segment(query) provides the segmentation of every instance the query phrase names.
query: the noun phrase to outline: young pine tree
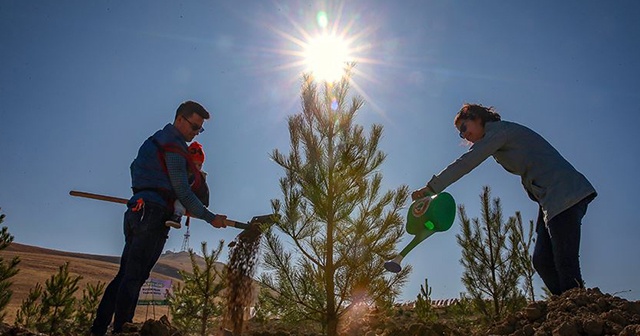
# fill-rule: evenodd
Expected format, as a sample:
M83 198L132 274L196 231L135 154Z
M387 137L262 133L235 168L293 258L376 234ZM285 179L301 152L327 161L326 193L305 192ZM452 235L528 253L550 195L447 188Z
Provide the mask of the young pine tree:
M17 274L19 270L17 267L20 262L20 258L16 256L12 260L8 261L4 260L4 258L0 257L0 322L2 322L6 315L5 309L13 294L13 292L10 288L12 284L11 278ZM0 232L0 250L6 249L13 241L13 236L8 231L8 227L3 227ZM6 214L0 214L0 224L2 224Z
M37 324L37 330L50 335L67 335L72 323L72 319L75 308L76 299L74 295L79 288L78 283L82 277L78 275L74 276L70 275L68 268L69 264L67 261L59 269L58 273L53 275L45 282L40 313L41 318Z
M525 231L521 215L519 211L517 211L515 217L511 217L510 220L514 221L513 227L515 231L513 237L514 241L510 243L517 248L514 249L518 252L517 262L523 278L523 289L528 301L533 302L535 301L535 295L533 281L534 276L536 272L533 266L531 250L532 246L535 241L533 234L534 234L534 224L532 220L529 221L529 225L527 231Z
M41 298L43 291L42 285L39 282L34 287L30 289L28 295L21 303L21 305L16 314L15 325L23 327L32 330L37 328L37 326L41 319Z
M415 305L415 312L419 319L426 322L433 322L437 319L437 315L435 311L432 306L431 297L432 288L428 284L428 279L425 278L425 285L421 285L420 292L417 296L417 299Z
M77 303L76 310L74 314L74 325L79 334L84 331L89 330L93 321L94 320L99 303L105 288L106 283L99 281L96 285L88 283L85 289L82 290L82 297Z
M327 335L336 335L338 322L342 315L349 311L351 305L361 302L378 302L394 300L412 268L407 266L397 275L389 275L383 268L384 261L393 257L395 248L404 232L400 211L408 197L408 188L404 186L388 191L382 191L382 174L378 171L386 156L378 148L383 129L382 125L373 125L368 134L355 121L356 112L363 106L364 101L357 96L348 101L350 70L340 82L318 84L308 75L304 75L301 92L302 113L289 117L290 152L287 156L276 148L271 157L286 172L280 183L283 199L273 200L272 205L276 212L282 211L282 217L277 226L282 235L270 231L266 233L264 262L266 271L260 279L274 294L269 296L275 306L282 307L281 318L291 321L303 320L317 322Z
M463 329L477 327L477 311L474 307L473 301L468 295L467 293L460 293L456 303L450 305L444 308L444 315L454 323L458 327Z
M524 302L524 298L518 286L519 279L521 275L518 260L519 254L517 250L518 246L513 245L514 235L513 220L507 223L503 222L500 199L496 198L491 201L489 187L485 186L481 195L482 217L482 222L477 218L470 220L467 216L464 205L459 205L459 211L462 222L462 234L456 235L457 241L462 248L462 256L461 263L464 268L462 280L475 306L488 322L498 321L508 313L521 307Z
M192 273L180 271L185 286L176 285L173 289L173 294L169 295L169 306L172 317L172 322L175 327L187 335L210 335L215 328L215 318L220 317L222 313L220 294L225 287L224 274L216 268L216 264L225 242L221 240L217 248L209 253L206 242L202 242L201 249L204 260L204 268L200 267L193 250L188 250L192 265Z

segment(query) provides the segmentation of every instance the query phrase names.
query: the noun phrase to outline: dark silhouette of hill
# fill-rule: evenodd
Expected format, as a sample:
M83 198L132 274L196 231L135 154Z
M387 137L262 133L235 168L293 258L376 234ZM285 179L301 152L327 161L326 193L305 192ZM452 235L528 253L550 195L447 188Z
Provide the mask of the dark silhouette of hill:
M8 252L13 252L17 254L26 253L54 256L66 257L76 259L81 259L104 262L111 263L119 265L120 256L111 256L61 251L34 246L21 244L13 242L6 250ZM155 273L179 280L181 280L181 277L177 271L191 269L191 263L189 253L185 251L178 252L166 251L160 258L152 271ZM204 265L203 258L196 254L196 259L200 267ZM224 267L224 263L218 263L220 268Z
M13 242L6 249L6 251L12 251L20 253L31 253L47 255L53 255L64 256L82 259L88 259L92 260L109 262L114 263L119 263L119 256L109 256L89 254L85 254L72 252L68 252L50 249Z

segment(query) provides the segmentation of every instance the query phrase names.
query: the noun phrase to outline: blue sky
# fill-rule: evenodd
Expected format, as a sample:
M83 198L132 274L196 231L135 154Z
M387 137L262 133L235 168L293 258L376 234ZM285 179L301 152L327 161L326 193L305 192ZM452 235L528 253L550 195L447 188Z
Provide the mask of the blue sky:
M270 211L270 199L281 197L277 181L284 173L268 156L275 148L289 152L287 117L300 111L300 46L294 42L319 33L317 12L326 11L330 24L353 39L359 63L353 91L367 99L356 120L365 127L377 122L385 126L381 149L389 155L381 170L387 190L405 184L415 190L466 150L453 126L453 116L465 101L495 106L505 120L520 122L539 132L594 184L599 193L584 219L581 252L582 269L587 285L634 300L640 300L638 197L640 101L640 4L634 1L567 1L559 2L490 1L344 1L198 1L191 2L33 1L2 1L0 7L0 206L16 242L68 251L119 256L123 243L121 205L69 197L72 189L124 197L130 197L129 166L143 140L172 120L176 108L183 100L197 100L212 112L213 118L205 124L206 131L197 138L205 147L214 211L242 221ZM454 237L460 232L458 220L448 232L436 234L414 249L403 261L415 267L400 299L413 300L427 277L435 299L456 297L465 290L461 283L460 249ZM447 189L472 217L479 217L479 195L484 185L492 186L492 196L501 198L505 216L521 210L525 221L536 219L537 206L528 199L517 177L509 174L491 159ZM191 247L207 240L212 248L221 238L229 242L239 232L234 229L218 230L201 221L194 221L191 230ZM165 249L179 251L185 230L172 232ZM412 238L407 235L400 248Z

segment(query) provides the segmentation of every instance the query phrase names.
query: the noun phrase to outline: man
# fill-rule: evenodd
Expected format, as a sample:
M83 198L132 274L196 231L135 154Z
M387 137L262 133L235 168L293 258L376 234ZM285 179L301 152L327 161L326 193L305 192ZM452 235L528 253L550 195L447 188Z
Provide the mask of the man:
M191 216L202 219L217 228L226 227L226 216L213 213L206 208L191 189L188 179L189 172L196 172L196 168L189 156L187 144L204 131L203 124L211 116L202 105L192 101L187 101L178 106L173 123L156 132L143 143L130 167L132 182L133 195L128 203L124 218L125 245L121 257L119 271L107 287L98 308L91 330L92 335L105 335L113 317L113 333L121 333L124 322L132 322L140 290L163 250L170 228L164 224L173 215L173 205L176 200L180 201Z

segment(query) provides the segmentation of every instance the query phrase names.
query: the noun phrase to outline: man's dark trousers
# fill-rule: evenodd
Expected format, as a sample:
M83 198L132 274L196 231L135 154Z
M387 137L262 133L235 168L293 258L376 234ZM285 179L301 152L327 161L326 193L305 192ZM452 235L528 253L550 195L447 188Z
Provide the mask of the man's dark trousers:
M91 328L91 332L96 335L104 335L114 315L113 332L121 332L123 324L127 322L132 322L135 311L140 290L144 283L149 277L151 270L161 254L168 236L169 228L165 226L165 222L170 216L170 212L163 206L151 203L146 203L139 209L135 210L130 207L124 214L124 223L125 245L120 261L120 267L117 274L107 287L97 310L96 317Z

